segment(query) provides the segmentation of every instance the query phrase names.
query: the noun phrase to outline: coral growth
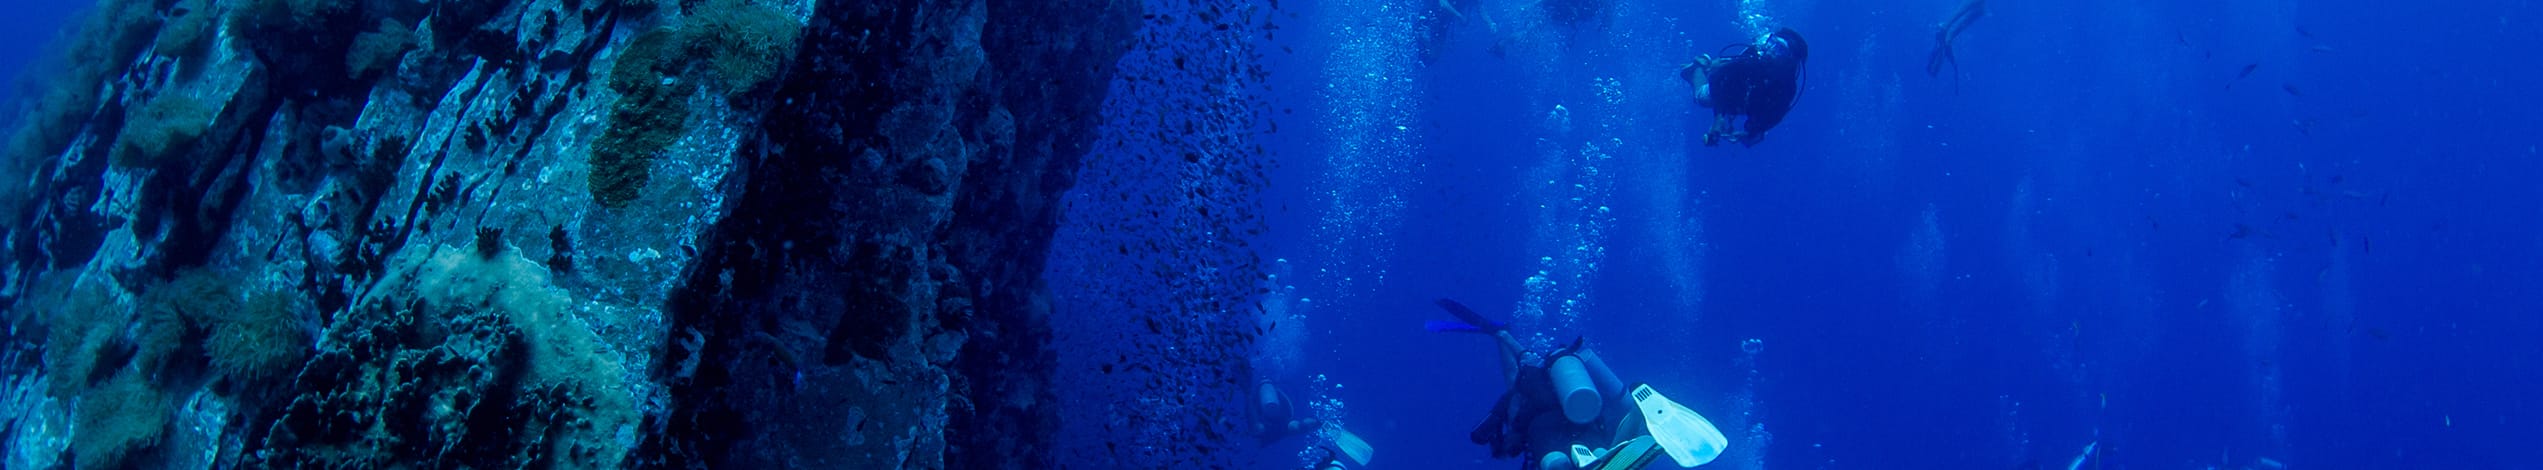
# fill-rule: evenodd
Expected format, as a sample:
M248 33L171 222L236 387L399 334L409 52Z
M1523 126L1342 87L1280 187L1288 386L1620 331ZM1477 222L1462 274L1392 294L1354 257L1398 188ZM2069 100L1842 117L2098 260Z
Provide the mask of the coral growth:
M169 157L185 151L212 126L221 108L197 98L180 94L170 94L156 97L128 115L120 133L111 160L116 165L129 168L152 167L164 162Z
M682 29L688 32L689 42L696 56L707 58L708 67L730 93L739 94L758 88L776 76L793 56L800 38L802 25L782 12L767 6L734 0L718 0L701 4L689 18L690 24Z
M233 274L202 268L182 270L173 280L151 289L144 295L141 313L144 323L167 325L171 327L150 329L172 345L184 340L178 334L197 333L213 376L236 383L252 383L281 375L309 355L313 341L310 322L296 310L296 297L285 291L270 289L241 290Z
M296 378L294 396L263 443L266 467L371 468L418 462L427 467L518 468L522 467L585 468L618 466L627 450L616 436L633 429L636 413L623 394L625 370L606 357L600 340L572 316L573 300L546 280L546 269L514 252L492 257L456 246L399 256L392 271L412 274L381 281L379 291L340 320L325 347Z
M51 376L48 393L54 397L67 398L75 396L101 374L98 370L98 352L112 342L120 324L128 320L131 311L118 303L115 290L103 282L79 282L69 275L56 275L39 282L34 296L18 306L18 310L42 316L47 335L43 358L44 368Z
M595 143L589 161L591 172L588 183L596 203L616 208L634 200L650 178L651 159L674 143L684 132L693 85L680 77L707 76L728 95L741 95L760 88L778 75L796 50L803 25L775 8L734 0L714 0L698 6L685 26L652 30L638 36L622 51L607 83L622 95L611 114L608 127Z
M167 428L172 410L167 398L153 387L140 372L127 370L118 374L80 397L76 407L76 421L70 446L77 468L84 469L124 467L123 461L133 453L157 444Z
M296 310L297 300L290 292L279 290L258 290L245 296L238 309L226 312L216 312L197 320L208 331L203 343L213 372L219 376L238 383L253 383L284 375L310 354L313 340L308 322Z
M675 74L683 54L678 34L659 30L641 35L626 48L609 78L611 87L623 94L612 110L608 127L594 144L588 163L591 168L588 184L595 201L604 206L617 207L633 201L649 179L652 158L669 147L685 130L689 89L666 77Z

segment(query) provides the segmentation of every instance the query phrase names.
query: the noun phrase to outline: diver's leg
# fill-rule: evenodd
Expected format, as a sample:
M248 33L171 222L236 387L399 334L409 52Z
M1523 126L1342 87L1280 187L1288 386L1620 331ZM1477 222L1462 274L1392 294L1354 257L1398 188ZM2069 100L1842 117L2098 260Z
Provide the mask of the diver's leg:
M1613 429L1613 442L1619 443L1649 434L1648 427L1645 423L1645 419L1639 408L1639 404L1627 399L1624 406L1634 407L1634 409L1628 410Z
M1691 62L1682 66L1680 73L1681 78L1693 85L1701 85L1707 83L1715 61L1709 54L1701 54Z
M1500 361L1504 375L1506 385L1515 383L1524 349L1508 330L1504 329L1494 333L1500 350Z

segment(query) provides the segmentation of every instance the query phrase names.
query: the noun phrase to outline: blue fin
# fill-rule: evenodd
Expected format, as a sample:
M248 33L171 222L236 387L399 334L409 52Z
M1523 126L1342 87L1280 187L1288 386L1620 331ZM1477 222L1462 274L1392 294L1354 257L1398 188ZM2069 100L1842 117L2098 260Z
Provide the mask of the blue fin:
M1491 321L1467 307L1453 300L1443 298L1435 301L1436 304L1458 319L1463 324L1441 321L1431 321L1427 327L1433 332L1464 332L1493 333L1507 329L1507 323Z
M1461 322L1442 320L1430 320L1424 325L1427 331L1439 333L1486 333L1483 328Z

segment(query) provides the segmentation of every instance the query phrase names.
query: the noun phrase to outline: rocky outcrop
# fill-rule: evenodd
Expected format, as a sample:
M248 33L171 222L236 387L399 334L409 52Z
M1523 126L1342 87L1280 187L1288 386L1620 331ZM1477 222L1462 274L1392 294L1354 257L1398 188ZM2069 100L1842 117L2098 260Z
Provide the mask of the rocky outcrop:
M1049 200L1070 187L1115 61L1136 24L1136 4L1115 1L481 0L108 0L68 45L50 78L60 85L11 138L0 205L6 252L0 287L9 325L0 359L10 410L0 415L7 467L620 467L1035 467L1047 462L1049 348L1041 265L1057 212Z
M763 155L745 168L754 180L719 233L674 320L676 334L695 338L677 362L706 365L674 382L674 401L681 404L658 448L666 463L697 467L802 465L860 468L1044 468L1052 411L1045 382L1051 362L1040 262L1056 222L1053 198L1072 182L1077 159L1091 144L1094 116L1114 60L1126 45L1137 13L1121 1L960 1L825 8L803 46L804 61L777 93L783 105L771 114Z

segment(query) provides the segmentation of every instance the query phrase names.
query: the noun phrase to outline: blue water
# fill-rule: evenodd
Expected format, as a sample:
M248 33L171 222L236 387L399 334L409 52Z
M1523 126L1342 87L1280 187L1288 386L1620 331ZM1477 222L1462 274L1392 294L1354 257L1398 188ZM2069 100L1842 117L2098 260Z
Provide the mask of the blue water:
M1960 1L1615 0L1593 25L1553 25L1526 0L1483 0L1467 13L1494 23L1445 21L1422 0L1151 1L1148 11L1187 19L1149 22L1145 47L1124 58L1103 140L1075 188L1051 263L1063 464L1075 468L1296 467L1307 449L1348 428L1376 447L1372 468L1513 468L1465 438L1501 390L1491 344L1480 336L1424 332L1436 298L1454 298L1513 324L1539 350L1583 337L1629 382L1647 382L1722 426L1732 446L1711 468L2062 468L2090 443L2104 468L2536 468L2543 459L2543 294L2543 104L2542 11L2526 1L2000 2L1961 39L1957 74L1924 75L1933 29ZM1791 116L1756 148L1700 146L1705 116L1674 72L1692 56L1775 27L1796 28L1813 44L1805 90ZM1259 444L1224 431L1242 428L1240 382L1272 380L1331 426L1316 434ZM19 76L84 0L12 3L1 38L0 75ZM1193 20L1194 9L1230 3L1254 13L1232 33Z
M28 70L43 59L46 52L57 48L43 47L52 44L65 26L76 13L87 10L92 2L77 0L29 0L10 3L7 16L0 16L0 44L8 45L0 48L0 79L7 79L6 86L0 86L0 104L14 104L28 86L50 86L50 83L37 83L27 78ZM0 124L15 123L18 116L0 117Z
M1275 164L1258 212L1269 231L1250 246L1275 278L1259 301L1285 326L1246 345L1254 373L1279 383L1376 447L1375 468L1512 468L1464 438L1500 391L1490 343L1479 336L1425 333L1423 321L1448 318L1430 300L1448 296L1515 323L1539 347L1584 336L1630 382L1647 382L1713 419L1732 440L1723 468L2063 468L2091 443L2105 468L2534 468L2543 456L2543 368L2533 341L2543 337L2543 205L2542 74L2529 57L2543 42L2537 7L2524 2L2000 2L1960 40L1958 78L1923 74L1933 29L1960 2L1616 1L1604 25L1570 28L1527 17L1529 2L1483 1L1499 25L1453 24L1426 54L1428 2L1286 0L1276 39L1260 43L1276 133L1256 135ZM1813 45L1806 86L1793 115L1756 148L1699 146L1704 118L1674 71L1691 56L1778 26L1798 29ZM1260 469L1295 465L1310 436L1277 442L1231 459Z

